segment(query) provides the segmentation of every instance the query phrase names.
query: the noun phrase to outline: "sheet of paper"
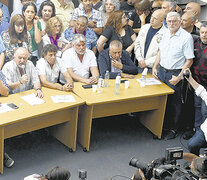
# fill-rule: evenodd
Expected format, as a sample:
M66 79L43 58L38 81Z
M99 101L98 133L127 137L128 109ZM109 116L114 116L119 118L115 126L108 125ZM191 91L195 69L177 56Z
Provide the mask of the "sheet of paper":
M15 109L10 108L12 107L7 106L7 103L3 103L5 104L0 104L0 114L3 113L14 110Z
M37 96L33 93L25 96L20 97L22 98L22 99L31 105L36 105L45 103L45 101L43 99L36 97Z
M54 103L58 103L71 102L76 102L76 101L73 95L57 95L55 96L51 96L51 100L52 99Z
M146 78L145 83L145 85L157 85L162 84L160 81L154 78ZM139 82L140 84L143 80L141 78L136 80Z

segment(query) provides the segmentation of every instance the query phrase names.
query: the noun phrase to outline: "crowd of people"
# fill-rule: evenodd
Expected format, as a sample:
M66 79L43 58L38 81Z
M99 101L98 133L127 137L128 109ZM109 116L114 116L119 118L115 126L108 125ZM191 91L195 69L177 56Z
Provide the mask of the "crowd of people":
M0 95L7 96L11 93L15 93L31 89L35 90L38 97L45 97L40 87L42 86L63 91L72 91L75 81L90 84L97 84L100 76L104 76L107 70L109 72L110 78L114 80L119 72L122 78L133 78L145 68L155 77L174 89L175 93L169 96L167 103L164 127L166 131L164 138L167 140L175 138L182 127L184 120L189 118L189 113L185 113L184 109L193 108L194 118L187 120L185 126L189 126L190 132L184 135L186 139L192 138L188 141L189 152L199 155L200 148L207 146L206 138L205 137L207 128L205 122L207 115L207 105L203 98L205 94L200 97L201 89L197 90L193 91L188 84L185 83L184 73L187 68L191 69L192 76L199 84L203 86L202 91L207 88L207 23L198 20L201 9L200 5L195 2L189 2L183 11L173 0L156 1L146 0L82 0L78 1L66 0L21 0L22 8L15 10L10 15L7 7L1 3L0 14ZM5 152L5 166L10 167L15 163ZM191 83L191 78L187 80Z

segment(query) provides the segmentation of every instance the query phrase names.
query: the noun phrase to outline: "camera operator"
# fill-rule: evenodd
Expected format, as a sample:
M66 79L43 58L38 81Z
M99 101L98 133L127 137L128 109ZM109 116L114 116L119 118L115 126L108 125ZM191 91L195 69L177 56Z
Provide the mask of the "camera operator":
M207 119L201 124L200 129L198 129L194 135L188 142L188 148L190 152L195 154L198 155L199 155L200 149L201 148L207 147ZM188 69L184 72L188 73L187 72L189 73L189 77L185 76L188 81L195 90L195 94L200 97L204 102L207 106L207 92L205 88L194 80L189 69Z

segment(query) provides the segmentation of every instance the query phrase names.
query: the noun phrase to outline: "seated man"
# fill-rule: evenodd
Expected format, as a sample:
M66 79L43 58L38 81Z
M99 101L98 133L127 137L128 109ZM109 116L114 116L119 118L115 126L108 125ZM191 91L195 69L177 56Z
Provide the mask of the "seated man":
M143 69L147 67L150 70L147 70L151 73L152 72L152 68L154 64L158 50L158 46L163 34L165 30L165 26L164 28L163 23L165 16L165 15L164 11L159 9L159 10L154 11L151 17L150 24L147 24L142 27L137 38L135 42L135 52L136 58L138 61L138 70L140 74L143 70Z
M80 34L76 34L73 39L72 42L73 47L65 51L62 56L62 59L68 71L71 76L75 81L82 82L88 84L96 84L98 81L99 75L95 54L90 50L86 48L86 39L84 35ZM61 82L65 82L64 81L61 76ZM91 74L91 77L88 76Z
M7 84L4 76L1 70L0 71L0 96L8 96L9 92L9 88L8 84ZM8 167L12 167L14 163L14 160L9 157L7 153L4 153L4 166Z
M88 21L87 17L83 16L80 16L77 20L74 27L71 27L67 29L66 30L64 33L65 39L66 39L70 42L71 42L75 34L83 34L86 38L86 46L87 48L92 50L95 54L96 53L97 47L97 37L95 33L92 29L88 27ZM72 47L72 42L71 44Z
M121 73L121 77L126 78L132 78L136 77L134 75L138 74L138 70L136 65L133 62L130 57L130 54L122 49L122 44L120 41L116 40L115 40L111 42L108 49L104 50L99 54L99 58L98 58L100 74L101 74L103 77L107 70L109 71L110 78L112 79L116 78L117 74L120 73Z
M73 89L73 81L63 64L61 60L62 59L56 58L56 54L58 50L56 46L52 44L48 44L44 46L42 52L42 57L44 57L37 61L37 65L36 66L42 85L49 88L56 89L63 91L69 91ZM58 83L57 84L60 71L62 73L64 77L67 82L65 85L61 85L61 84Z
M17 48L14 54L14 59L6 63L3 67L2 71L6 78L6 81L10 88L12 93L15 93L32 89L33 87L36 91L36 96L39 96L37 97L42 98L43 96L43 94L41 90L41 87L36 69L31 61L28 60L29 53L28 50L22 47L18 47L20 48Z
M93 8L92 3L94 1L90 0L81 0L81 2L78 8L75 9L72 15L71 19L70 24L72 27L76 25L75 24L77 20L80 16L85 16L87 17L89 22L88 21L88 26L92 29L93 29L94 32L99 35L102 33L102 30L104 26L102 18L101 12L98 11Z

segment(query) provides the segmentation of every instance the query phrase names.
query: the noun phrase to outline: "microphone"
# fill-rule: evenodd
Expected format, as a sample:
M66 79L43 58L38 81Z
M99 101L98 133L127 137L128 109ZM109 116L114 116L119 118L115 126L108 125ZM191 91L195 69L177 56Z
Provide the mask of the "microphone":
M22 75L27 74L26 73L25 65L21 65L22 71L23 74Z

